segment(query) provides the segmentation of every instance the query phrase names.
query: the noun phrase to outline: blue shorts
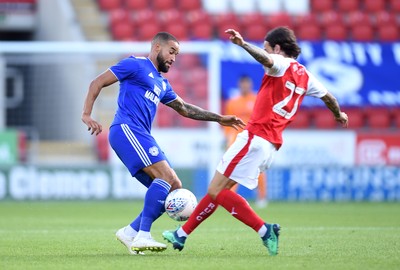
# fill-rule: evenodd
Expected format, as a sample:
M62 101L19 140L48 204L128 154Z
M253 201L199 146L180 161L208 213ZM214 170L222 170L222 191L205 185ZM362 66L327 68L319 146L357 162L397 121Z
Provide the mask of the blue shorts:
M150 133L139 132L126 124L118 124L110 127L109 136L109 141L112 148L120 159L128 169L133 177L136 177L141 183L147 187L151 184L152 180L147 174L142 171L142 169L160 161L164 160L168 161L164 153Z

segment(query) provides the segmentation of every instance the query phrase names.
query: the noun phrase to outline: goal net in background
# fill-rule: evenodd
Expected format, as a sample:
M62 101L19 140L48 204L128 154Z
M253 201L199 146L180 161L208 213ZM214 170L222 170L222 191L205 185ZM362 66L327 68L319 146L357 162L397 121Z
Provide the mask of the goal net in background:
M0 82L6 82L0 86L2 102L7 105L0 110L0 129L16 129L26 136L27 155L25 162L29 164L74 165L92 165L102 161L114 163L115 159L112 155L112 151L107 152L108 144L106 140L107 131L115 113L118 90L118 83L103 89L95 105L93 116L102 123L105 131L103 136L96 137L90 136L81 120L82 106L91 80L110 66L129 55L147 56L151 43L85 42L4 42L0 48L0 69L4 71L0 73ZM217 123L209 123L196 121L182 117L161 103L153 127L154 135L169 158L173 166L187 168L202 167L214 170L223 149L223 140L221 128ZM215 43L181 42L181 51L169 73L163 75L170 80L175 91L186 101L215 112L220 112L220 48Z

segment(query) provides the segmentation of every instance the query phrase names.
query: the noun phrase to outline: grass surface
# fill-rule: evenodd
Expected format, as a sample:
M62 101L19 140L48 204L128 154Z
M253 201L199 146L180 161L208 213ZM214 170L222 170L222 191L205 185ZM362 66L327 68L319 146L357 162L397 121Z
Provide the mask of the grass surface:
M182 252L175 251L169 244L167 251L160 253L149 253L144 256L131 256L115 238L114 234L117 229L127 224L141 210L142 202L115 201L99 202L18 202L2 201L0 205L0 269L161 269L322 269L400 269L400 203L270 203L266 209L254 209L267 221L281 223L280 254L274 257L269 256L261 241L256 233L229 215L223 208L219 208L214 215L207 220L190 236ZM174 228L178 224L164 215L153 225L152 235L157 240L162 242L161 231Z

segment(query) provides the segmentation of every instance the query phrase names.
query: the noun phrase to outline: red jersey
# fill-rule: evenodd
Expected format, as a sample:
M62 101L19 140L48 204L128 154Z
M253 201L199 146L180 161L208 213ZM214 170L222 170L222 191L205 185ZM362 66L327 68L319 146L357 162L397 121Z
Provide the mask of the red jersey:
M294 119L297 111L305 95L313 96L319 98L327 94L327 90L312 74L307 71L305 67L292 58L286 58L281 55L271 54L274 62L273 67L269 68L265 67L265 73L260 87L251 117L246 127L248 131L267 140L272 143L279 149L283 143L282 136L283 131Z

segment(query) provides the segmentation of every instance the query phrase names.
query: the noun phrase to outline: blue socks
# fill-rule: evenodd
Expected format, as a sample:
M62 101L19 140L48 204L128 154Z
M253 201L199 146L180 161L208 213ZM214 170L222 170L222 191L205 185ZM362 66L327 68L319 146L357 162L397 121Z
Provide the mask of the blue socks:
M156 178L149 187L146 193L144 201L144 205L142 213L131 223L131 227L136 230L138 229L145 232L150 232L151 227L153 222L165 212L165 208L164 206L165 200L170 190L171 185L162 179ZM140 227L138 225L140 221Z

